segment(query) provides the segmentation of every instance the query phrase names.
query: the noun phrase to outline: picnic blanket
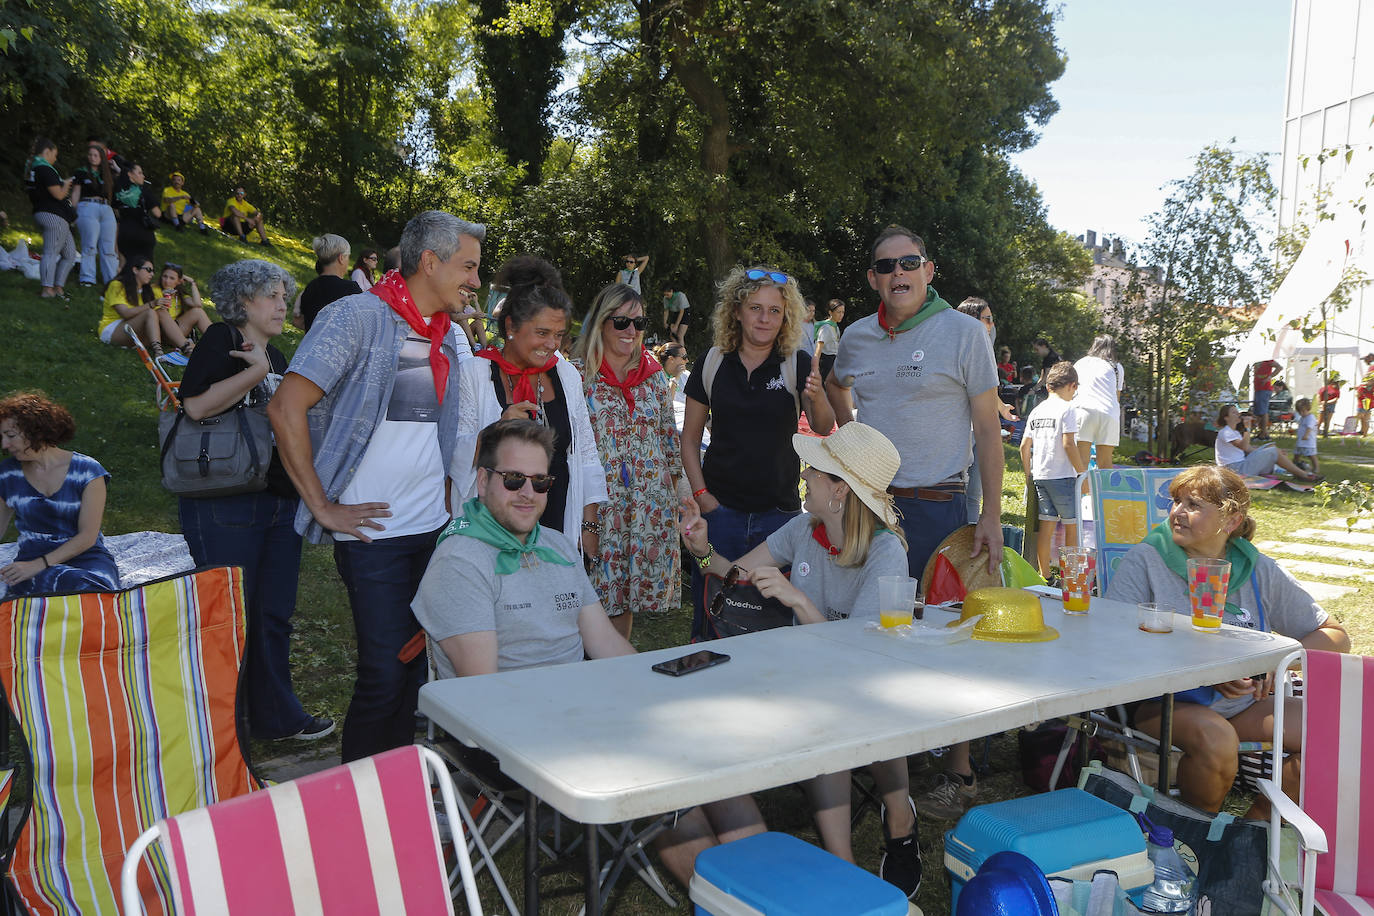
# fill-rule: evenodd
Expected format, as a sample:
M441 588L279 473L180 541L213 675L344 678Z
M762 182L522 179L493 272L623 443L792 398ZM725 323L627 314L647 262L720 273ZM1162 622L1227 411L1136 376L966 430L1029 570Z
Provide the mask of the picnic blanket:
M1278 486L1281 481L1279 477L1257 476L1246 476L1244 479L1247 488L1251 490L1268 490Z
M105 537L105 544L116 561L122 588L131 588L153 580L192 570L195 565L182 535L151 531L145 531ZM0 544L0 567L12 562L17 553L17 543ZM4 598L9 588L0 582L0 598Z

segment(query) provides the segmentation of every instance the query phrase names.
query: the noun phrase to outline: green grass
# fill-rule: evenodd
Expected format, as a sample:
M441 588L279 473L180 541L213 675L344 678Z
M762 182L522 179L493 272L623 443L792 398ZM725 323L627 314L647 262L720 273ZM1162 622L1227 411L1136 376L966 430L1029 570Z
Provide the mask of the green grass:
M100 344L94 333L101 302L96 290L81 290L72 274L70 304L38 299L38 285L12 272L0 274L0 391L39 387L72 409L79 429L72 447L98 458L113 474L104 528L109 535L144 530L179 531L175 501L159 484L155 407L152 381L133 353ZM328 547L305 545L292 657L296 688L309 711L341 720L352 688L354 658L351 614ZM178 261L205 286L213 271L236 257L266 257L287 267L301 283L313 276L313 257L305 239L269 226L276 247L269 251L217 234L159 232L158 261ZM1322 508L1316 496L1279 489L1253 494L1260 539L1272 539L1342 513ZM992 738L988 771L981 779L980 800L992 801L1029 793L1020 782L1014 733ZM942 877L942 832L953 825L926 820L921 826L927 877L918 902L928 915L948 912L948 889ZM757 796L771 827L816 840L801 790L786 786ZM684 590L682 611L658 616L641 615L636 621L633 641L641 651L686 643L691 603ZM1365 441L1322 439L1323 470L1329 478L1374 481L1374 465L1355 462L1373 450ZM1350 629L1357 652L1374 653L1374 614L1369 613L1372 586L1364 585L1356 593L1326 604ZM1007 448L1002 521L1019 526L1024 518L1024 477L1016 449ZM657 913L665 909L641 884L629 880L611 902L612 914ZM545 913L575 913L581 902L574 878L547 881ZM862 867L876 869L880 836L876 817L869 815L857 828L853 847ZM9 248L22 233L36 249L40 238L33 225L15 214L28 208L4 202L16 225L0 235ZM911 760L913 789L924 792L936 774L928 754ZM519 899L519 848L508 853L503 869ZM259 760L302 748L255 742L252 755ZM299 332L289 328L278 344L290 356L299 341ZM317 749L337 756L337 735ZM1131 454L1141 446L1124 442L1118 454ZM484 886L484 900L491 906L496 897ZM1230 807L1243 807L1245 799L1236 797ZM1292 438L1279 442L1291 450Z

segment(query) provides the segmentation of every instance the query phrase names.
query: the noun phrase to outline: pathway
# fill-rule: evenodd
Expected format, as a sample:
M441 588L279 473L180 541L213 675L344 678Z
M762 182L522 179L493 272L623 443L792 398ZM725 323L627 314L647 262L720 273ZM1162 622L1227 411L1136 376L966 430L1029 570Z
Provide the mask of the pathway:
M1281 567L1293 574L1318 602L1328 601L1354 593L1363 585L1374 583L1374 519L1361 519L1349 530L1343 517L1327 519L1321 526L1298 529L1279 539L1258 541L1255 546L1263 553L1274 557Z

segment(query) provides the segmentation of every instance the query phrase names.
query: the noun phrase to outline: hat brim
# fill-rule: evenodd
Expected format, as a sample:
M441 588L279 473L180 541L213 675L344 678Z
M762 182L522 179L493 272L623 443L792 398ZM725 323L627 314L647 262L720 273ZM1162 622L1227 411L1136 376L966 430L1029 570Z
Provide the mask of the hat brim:
M937 558L944 554L959 576L966 593L985 587L999 587L1003 585L1000 569L1001 556L998 560L997 573L988 573L986 555L981 553L976 559L972 555L976 525L965 525L951 533L930 556L922 572L921 582L924 589L930 582ZM962 499L962 493L955 496Z
M990 856L961 892L957 912L958 916L972 914L1009 913L1014 912L1023 916L1058 916L1059 909L1044 873L1028 857L1013 851L1003 851Z
M865 482L856 482L851 474L841 467L825 450L821 445L822 439L798 433L792 436L794 449L802 462L818 470L839 477L845 481L862 502L876 514L889 529L896 530L900 523L890 499L878 500Z

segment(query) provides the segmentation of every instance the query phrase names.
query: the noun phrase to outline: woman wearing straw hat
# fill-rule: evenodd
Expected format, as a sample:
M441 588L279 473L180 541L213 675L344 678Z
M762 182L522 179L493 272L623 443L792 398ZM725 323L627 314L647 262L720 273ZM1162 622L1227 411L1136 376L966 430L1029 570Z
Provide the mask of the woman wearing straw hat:
M716 554L695 500L683 499L680 525L685 543L703 572L724 576L735 566L766 596L788 605L802 625L877 613L879 577L907 575L906 544L888 488L901 463L897 449L881 432L860 422L851 422L824 439L795 434L792 444L807 468L801 473L807 487L803 513L788 522L735 562ZM910 800L906 758L875 763L869 767L883 801L883 824L886 844L878 872L913 898L920 886L921 867L914 806ZM822 840L828 851L852 863L850 828L850 789L847 771L817 778L807 783ZM790 580L777 568L791 564Z

